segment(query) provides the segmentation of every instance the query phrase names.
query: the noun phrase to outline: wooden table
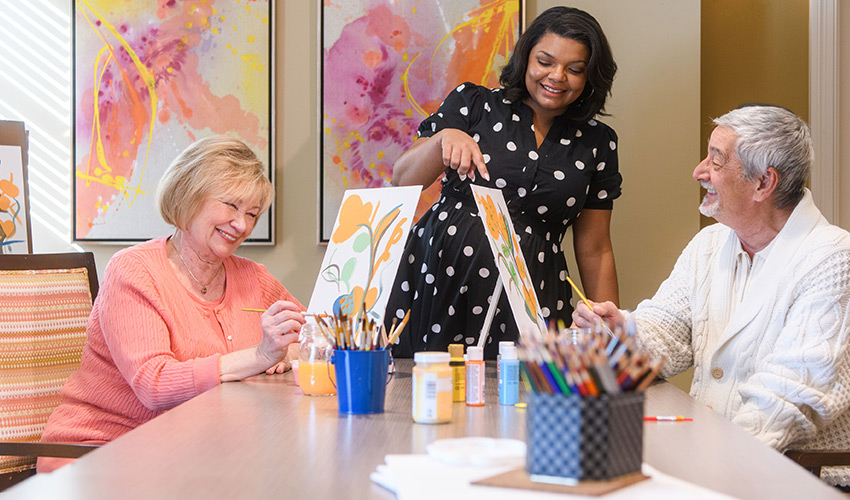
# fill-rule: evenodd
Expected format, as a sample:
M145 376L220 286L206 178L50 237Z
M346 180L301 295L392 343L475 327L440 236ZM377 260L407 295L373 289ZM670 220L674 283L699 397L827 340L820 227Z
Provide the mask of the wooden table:
M385 413L376 415L339 415L335 397L303 397L290 374L255 377L244 382L223 384L189 401L53 474L40 474L0 494L3 498L138 499L225 499L300 498L323 499L393 498L393 494L369 481L369 476L388 454L424 453L426 445L437 439L467 436L524 438L525 410L498 405L495 369L488 365L485 407L468 407L456 402L452 423L441 425L414 424L411 417L411 361L397 361L399 371L389 385ZM648 389L646 405L647 415L685 415L695 418L689 423L645 422L644 460L661 472L739 498L842 498L841 494L672 385L663 382Z

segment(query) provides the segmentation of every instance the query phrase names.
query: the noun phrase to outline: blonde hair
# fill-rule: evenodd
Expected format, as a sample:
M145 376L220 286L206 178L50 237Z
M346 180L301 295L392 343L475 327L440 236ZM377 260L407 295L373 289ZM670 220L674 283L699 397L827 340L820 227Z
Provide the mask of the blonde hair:
M201 206L208 197L227 198L236 201L259 198L260 213L266 212L274 196L274 187L266 176L266 168L250 148L241 141L224 135L201 138L181 152L168 168L160 181L157 196L157 206L165 222L185 231L188 221L196 216Z

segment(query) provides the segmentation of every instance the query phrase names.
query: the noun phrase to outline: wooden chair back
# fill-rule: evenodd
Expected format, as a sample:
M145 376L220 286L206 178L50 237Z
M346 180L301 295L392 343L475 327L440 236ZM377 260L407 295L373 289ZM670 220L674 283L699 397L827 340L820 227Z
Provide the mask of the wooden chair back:
M92 446L38 443L48 418L61 401L59 392L67 379L78 367L86 338L86 325L99 287L93 253L76 253L0 255L0 490L35 474L35 464L37 456L53 456L75 458L91 450Z

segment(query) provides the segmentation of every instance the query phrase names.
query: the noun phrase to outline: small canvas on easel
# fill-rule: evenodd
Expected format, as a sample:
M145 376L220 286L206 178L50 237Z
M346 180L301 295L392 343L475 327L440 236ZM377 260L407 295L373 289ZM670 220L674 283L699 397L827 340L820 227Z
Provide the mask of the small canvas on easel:
M548 329L539 305L529 272L503 196L500 190L471 185L478 208L478 213L484 225L485 231L498 268L504 289L520 332L537 331L544 332Z
M0 253L7 254L25 254L31 251L29 215L26 192L26 174L23 163L22 150L21 146L0 145Z
M346 191L329 241L318 278L307 311L318 314L325 313L356 315L363 309L367 317L381 324L385 309L412 222L422 186L360 189Z

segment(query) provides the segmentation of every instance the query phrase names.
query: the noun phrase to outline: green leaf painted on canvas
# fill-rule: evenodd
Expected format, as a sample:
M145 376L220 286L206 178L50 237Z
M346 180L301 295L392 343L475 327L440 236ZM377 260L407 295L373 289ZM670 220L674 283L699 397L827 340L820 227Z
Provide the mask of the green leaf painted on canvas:
M342 269L341 276L341 280L348 283L352 276L357 266L357 258L350 258L344 265Z
M363 232L355 238L352 244L352 248L354 252L362 252L370 247L371 242L371 238L369 232Z

